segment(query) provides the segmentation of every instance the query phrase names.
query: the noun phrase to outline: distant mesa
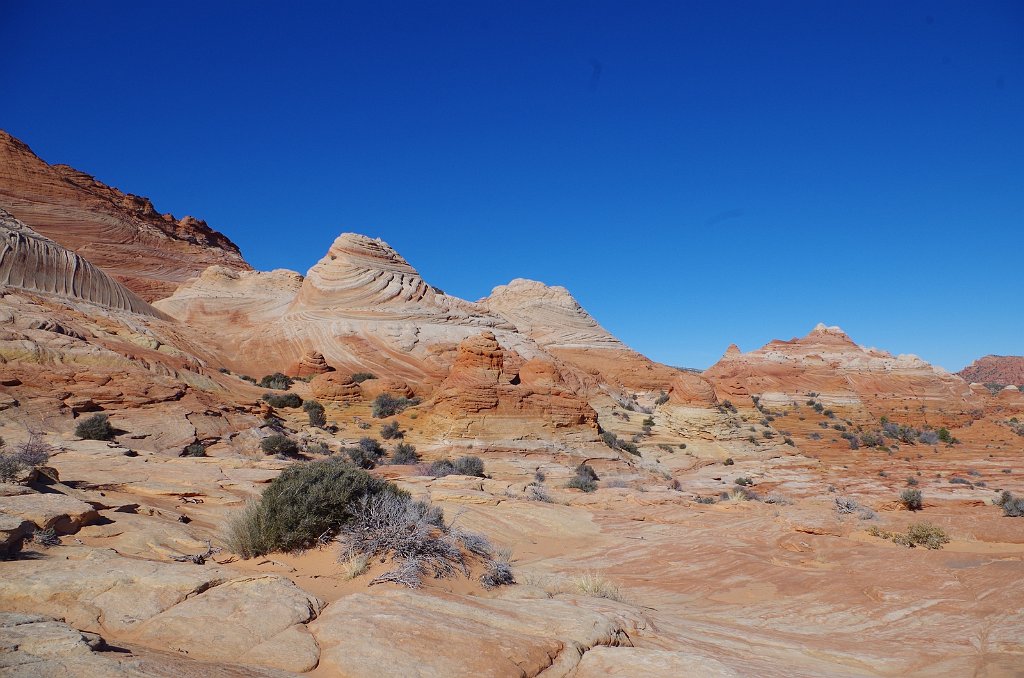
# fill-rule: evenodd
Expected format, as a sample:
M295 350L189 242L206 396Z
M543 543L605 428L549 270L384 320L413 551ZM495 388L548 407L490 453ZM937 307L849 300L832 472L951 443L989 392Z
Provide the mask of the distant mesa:
M1024 356L1011 356L989 355L978 359L957 373L960 376L970 383L988 383L1004 385L1024 385Z

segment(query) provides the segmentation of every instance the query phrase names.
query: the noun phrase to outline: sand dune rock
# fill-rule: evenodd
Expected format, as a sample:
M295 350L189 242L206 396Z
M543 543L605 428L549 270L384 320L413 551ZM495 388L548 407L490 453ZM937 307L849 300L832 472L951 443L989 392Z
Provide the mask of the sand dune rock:
M226 236L211 229L202 221L192 217L174 218L171 214L158 214L148 199L123 193L65 165L49 165L33 154L29 146L0 130L0 206L40 234L52 239L98 266L147 301L167 296L182 282L198 274L210 265L219 264L238 269L248 269L237 248Z
M917 421L925 410L962 418L980 402L963 380L912 355L893 355L887 352L859 346L839 328L819 324L805 337L786 341L774 340L760 349L746 353L731 350L703 374L715 385L719 396L739 398L749 395L759 395L775 402L799 402L810 392L819 393L818 399L825 405L863 407L884 413L892 411L907 411L906 419Z
M35 292L83 300L107 307L155 316L162 315L100 269L73 252L38 234L0 207L0 284Z
M991 383L1009 385L1024 385L1024 356L1006 356L988 355L976 360L970 365L955 373L970 383Z
M363 399L372 400L381 394L387 393L396 397L405 397L409 398L413 397L414 393L413 389L403 380L391 378L376 378L362 381L359 385L359 389Z

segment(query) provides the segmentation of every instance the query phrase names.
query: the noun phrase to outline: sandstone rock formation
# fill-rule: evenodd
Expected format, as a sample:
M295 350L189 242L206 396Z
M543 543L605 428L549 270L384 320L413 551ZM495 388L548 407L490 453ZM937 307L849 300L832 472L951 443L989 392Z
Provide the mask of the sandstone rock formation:
M83 258L35 232L0 207L0 284L42 294L48 294L95 303L109 308L162 317L160 313L98 268Z
M431 408L435 415L447 421L449 426L465 426L468 433L527 430L538 425L560 428L596 425L596 414L590 406L566 386L559 370L549 362L537 359L524 362L518 355L508 355L491 331L463 340L459 346L458 355L448 376L437 389ZM532 426L526 423L528 419L536 421Z
M901 411L901 419L919 423L927 412L961 419L980 404L976 396L962 379L911 355L894 356L887 352L858 346L839 328L819 324L805 337L787 341L775 340L755 351L741 353L733 347L714 365L703 373L711 381L720 397L740 398L757 394L767 403L796 403L813 392L824 406L867 408L875 418L886 412Z
M295 365L290 368L287 373L293 375L300 377L305 377L314 376L332 371L335 369L328 364L322 353L310 350L306 352L298 361Z
M1005 385L1024 385L1024 356L1006 356L988 355L976 360L970 365L955 373L970 383L991 383Z
M124 193L66 165L49 165L36 156L27 145L0 129L0 206L41 235L49 238L80 255L124 284L143 299L149 301L167 296L182 282L198 274L210 265L218 264L237 269L248 269L237 248L227 237L209 228L205 222L188 216L178 219L169 214L159 214L148 199Z

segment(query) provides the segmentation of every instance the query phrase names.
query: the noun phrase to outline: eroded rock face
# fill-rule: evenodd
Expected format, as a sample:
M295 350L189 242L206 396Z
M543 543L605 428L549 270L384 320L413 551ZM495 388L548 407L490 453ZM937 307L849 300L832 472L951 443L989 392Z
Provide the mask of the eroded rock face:
M293 368L288 371L289 375L304 377L313 376L333 371L334 368L328 364L322 353L312 350L306 352L299 360Z
M523 361L518 355L506 353L493 333L485 332L461 342L456 360L447 378L438 388L431 404L433 412L438 416L465 422L473 431L482 432L490 428L507 429L513 427L523 428L526 420L534 420L553 428L596 427L596 414L593 409L566 386L557 367L542 360Z
M720 361L703 373L712 382L720 397L744 398L749 395L758 395L770 402L798 402L810 393L818 393L818 399L826 406L863 408L881 414L897 411L906 413L901 419L916 422L925 411L961 420L981 403L963 380L912 355L894 356L886 351L858 346L839 328L820 324L805 337L786 341L775 340L755 351L741 353L732 346Z
M86 301L110 308L163 317L160 313L97 267L73 252L40 235L0 207L0 284L29 291Z
M36 156L29 147L6 132L0 131L0 206L43 236L50 238L83 257L119 281L147 302L167 296L182 282L198 274L210 265L218 264L237 269L248 269L237 248L226 236L211 229L203 221L190 217L178 219L169 214L159 214L148 199L124 193L65 165L49 165Z
M1006 385L1024 385L1024 356L1006 356L988 355L976 360L970 365L955 374L970 383L990 383Z

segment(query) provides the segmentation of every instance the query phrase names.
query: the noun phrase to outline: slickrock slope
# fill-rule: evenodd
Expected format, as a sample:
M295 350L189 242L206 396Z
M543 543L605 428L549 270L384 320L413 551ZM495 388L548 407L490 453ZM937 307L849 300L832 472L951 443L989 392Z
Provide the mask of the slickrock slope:
M66 165L49 165L34 154L28 146L0 129L0 206L36 231L88 259L147 301L168 296L181 283L215 264L235 269L248 269L237 248L226 236L210 228L204 221L188 216L178 219L171 215L158 213L147 198L126 194Z
M1005 385L1024 385L1024 356L1008 356L988 355L976 360L970 365L955 374L970 383L991 383Z
M926 413L960 420L982 403L962 379L911 355L894 356L890 353L857 345L839 328L819 324L805 337L787 341L775 340L755 351L742 353L732 345L721 360L703 373L712 382L720 396L738 398L757 394L767 403L793 403L814 392L824 406L866 408L876 416L890 412L901 412L901 421L920 422Z
M87 301L109 308L162 317L159 312L83 258L35 232L0 207L0 284L29 291Z
M444 294L425 282L410 264L384 242L348 232L338 237L327 253L305 276L286 271L266 273L212 269L179 289L174 295L156 304L163 312L206 330L211 340L219 343L234 370L245 372L286 370L298 364L306 353L321 353L327 364L344 373L366 371L419 384L436 385L446 376L459 342L486 329L501 337L503 344L530 358L542 353L535 343L516 332L512 324L484 307Z
M478 303L509 321L521 333L531 338L552 355L606 381L639 390L666 390L681 371L655 362L632 350L604 329L571 295L565 288L523 279L515 279L507 285L495 287L490 296Z

